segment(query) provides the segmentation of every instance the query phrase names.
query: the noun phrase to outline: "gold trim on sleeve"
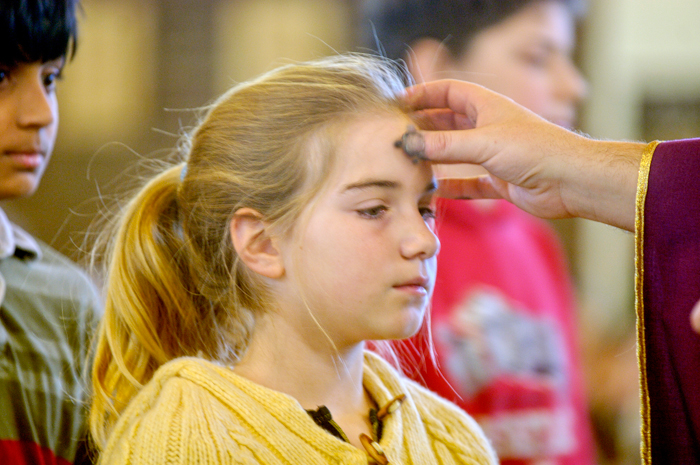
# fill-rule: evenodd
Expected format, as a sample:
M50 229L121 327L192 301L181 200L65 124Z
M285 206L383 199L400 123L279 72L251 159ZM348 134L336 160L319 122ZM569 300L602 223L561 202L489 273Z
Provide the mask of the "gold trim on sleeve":
M651 445L650 404L648 392L646 366L646 353L644 315L643 292L644 266L643 256L644 238L644 215L649 175L652 157L660 141L653 141L644 147L639 170L636 200L635 227L635 300L637 336L637 354L640 380L641 420L641 456L643 465L651 465Z

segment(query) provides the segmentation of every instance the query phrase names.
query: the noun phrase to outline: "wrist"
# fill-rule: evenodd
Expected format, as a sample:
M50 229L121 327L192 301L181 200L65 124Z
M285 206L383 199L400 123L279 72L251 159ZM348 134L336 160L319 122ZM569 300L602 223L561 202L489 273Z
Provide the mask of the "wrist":
M572 169L567 198L573 215L618 227L630 231L634 231L636 196L639 168L646 143L603 141L584 138L580 136L582 140L577 147L576 162L572 164Z

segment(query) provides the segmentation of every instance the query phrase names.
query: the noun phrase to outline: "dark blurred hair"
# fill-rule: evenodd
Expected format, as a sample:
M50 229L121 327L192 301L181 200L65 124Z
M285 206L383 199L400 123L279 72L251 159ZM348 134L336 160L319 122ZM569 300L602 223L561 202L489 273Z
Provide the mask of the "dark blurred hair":
M0 64L11 67L21 63L44 62L58 58L62 56L72 57L75 51L77 40L77 29L76 10L80 0L3 0L0 9Z
M406 53L410 44L422 38L431 38L443 42L446 48L456 57L460 56L479 32L504 20L531 3L542 1L556 1L568 6L575 18L582 14L585 6L584 0L365 0L363 4L362 39L365 45L392 59L406 58Z

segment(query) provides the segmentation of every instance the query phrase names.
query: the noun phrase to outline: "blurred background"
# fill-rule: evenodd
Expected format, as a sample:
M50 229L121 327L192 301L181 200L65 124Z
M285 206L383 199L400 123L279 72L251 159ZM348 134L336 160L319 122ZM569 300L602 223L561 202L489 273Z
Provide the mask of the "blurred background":
M31 198L2 204L9 216L30 232L76 260L87 227L102 203L108 202L131 179L122 173L143 157L162 157L163 150L174 146L180 133L195 122L195 109L207 104L229 87L290 60L304 60L359 48L360 0L84 0L80 39L76 59L66 67L59 91L61 118L57 147L38 193ZM700 4L695 0L589 0L587 14L580 25L577 61L589 83L589 93L578 128L596 138L642 140L700 137L700 30L697 26ZM633 235L580 219L552 221L566 247L581 304L581 342L586 361L591 409L598 433L601 464L639 463L638 391L634 331Z

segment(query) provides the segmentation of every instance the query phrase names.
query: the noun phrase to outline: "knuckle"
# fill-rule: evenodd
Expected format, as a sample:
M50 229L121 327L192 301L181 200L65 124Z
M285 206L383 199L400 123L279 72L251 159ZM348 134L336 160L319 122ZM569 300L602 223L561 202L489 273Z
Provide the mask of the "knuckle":
M432 136L429 140L427 147L428 155L442 155L447 154L451 146L451 138L448 132L437 132L432 134Z

